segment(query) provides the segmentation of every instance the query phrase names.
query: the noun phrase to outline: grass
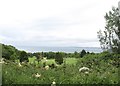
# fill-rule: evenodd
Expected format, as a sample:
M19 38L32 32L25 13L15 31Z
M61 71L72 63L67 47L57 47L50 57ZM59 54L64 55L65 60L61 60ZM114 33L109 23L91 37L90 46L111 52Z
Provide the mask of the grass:
M77 63L77 59L75 58L66 58L66 64L72 65Z
M66 58L64 59L66 62L66 64L72 65L77 63L77 59L75 58ZM34 57L30 58L32 57L27 58L29 59L29 63L34 63L34 61L37 65L38 64L38 60L37 62L35 55ZM56 64L55 59L48 59L47 64L52 64L52 63ZM44 61L45 60L41 60L42 64ZM18 62L19 62L19 61L18 60Z

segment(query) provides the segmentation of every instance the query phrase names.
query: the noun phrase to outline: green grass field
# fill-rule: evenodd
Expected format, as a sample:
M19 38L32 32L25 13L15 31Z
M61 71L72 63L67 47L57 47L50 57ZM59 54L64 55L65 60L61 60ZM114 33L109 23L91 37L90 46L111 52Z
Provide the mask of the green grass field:
M65 63L71 65L76 64L77 60L76 58L65 58L63 59L67 62ZM34 63L34 61L37 65L38 63L38 61L36 61L36 57L32 57L31 59L29 56L29 63ZM55 61L55 59L48 59L47 64L52 64L52 63L56 64ZM41 60L42 64L44 61L45 60Z

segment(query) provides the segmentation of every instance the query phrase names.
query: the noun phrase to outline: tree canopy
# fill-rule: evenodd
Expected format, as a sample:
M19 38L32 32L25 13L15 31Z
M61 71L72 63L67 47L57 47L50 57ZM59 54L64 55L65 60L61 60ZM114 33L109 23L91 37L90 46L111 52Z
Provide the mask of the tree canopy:
M120 18L119 9L114 7L112 7L112 10L107 13L106 14L104 17L106 21L106 22L105 30L103 31L99 30L101 31L97 32L98 34L98 36L100 43L102 49L112 51L110 52L120 53Z

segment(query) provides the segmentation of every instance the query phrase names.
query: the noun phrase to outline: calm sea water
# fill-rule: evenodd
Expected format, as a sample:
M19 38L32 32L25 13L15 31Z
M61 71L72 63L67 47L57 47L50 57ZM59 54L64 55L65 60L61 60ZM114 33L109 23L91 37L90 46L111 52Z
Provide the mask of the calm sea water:
M98 53L102 52L102 49L98 47L43 47L29 46L30 47L26 46L22 47L24 46L20 47L17 47L18 49L23 50L30 52L42 52L40 51L47 52L51 51L54 52L59 52L57 51L61 52L72 53L76 51L79 52L84 49L85 50L91 52Z

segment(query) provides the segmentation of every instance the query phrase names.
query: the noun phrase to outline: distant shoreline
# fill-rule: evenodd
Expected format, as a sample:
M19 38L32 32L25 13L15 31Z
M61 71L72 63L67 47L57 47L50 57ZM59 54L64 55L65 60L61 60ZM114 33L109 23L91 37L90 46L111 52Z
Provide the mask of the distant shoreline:
M75 51L80 52L84 49L85 51L90 52L98 53L102 52L102 49L99 47L54 47L48 46L50 47L46 46L48 47L44 46L17 46L16 48L20 50L24 50L28 52L61 52L70 53L74 53Z

